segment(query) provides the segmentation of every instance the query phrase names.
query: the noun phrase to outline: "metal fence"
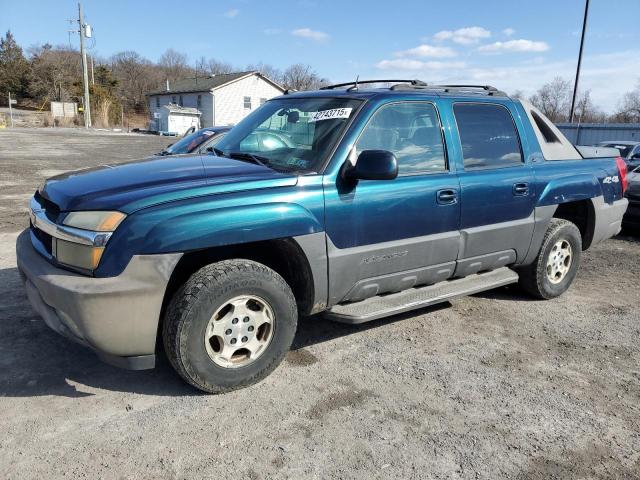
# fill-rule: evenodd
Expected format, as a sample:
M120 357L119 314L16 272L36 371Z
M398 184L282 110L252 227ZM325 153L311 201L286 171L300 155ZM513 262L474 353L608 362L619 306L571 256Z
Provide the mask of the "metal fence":
M584 124L558 123L556 125L569 141L577 145L594 145L603 141L619 141L623 140L636 141L640 141L640 124L636 123L631 124L615 123L594 123Z

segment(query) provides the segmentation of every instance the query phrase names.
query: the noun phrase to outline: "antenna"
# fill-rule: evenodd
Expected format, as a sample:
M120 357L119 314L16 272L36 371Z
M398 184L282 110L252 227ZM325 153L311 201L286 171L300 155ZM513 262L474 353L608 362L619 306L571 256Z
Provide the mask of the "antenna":
M354 89L357 90L358 90L358 86L359 76L359 75L356 76L356 80L354 85Z

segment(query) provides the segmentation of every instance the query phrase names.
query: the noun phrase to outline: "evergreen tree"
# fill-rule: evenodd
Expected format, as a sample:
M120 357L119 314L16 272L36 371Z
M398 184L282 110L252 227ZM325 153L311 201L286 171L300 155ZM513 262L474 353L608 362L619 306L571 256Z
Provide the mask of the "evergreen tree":
M30 66L28 61L24 56L22 49L16 42L11 31L7 31L5 38L0 38L0 94L4 100L9 92L15 97L23 97L27 95L29 78Z

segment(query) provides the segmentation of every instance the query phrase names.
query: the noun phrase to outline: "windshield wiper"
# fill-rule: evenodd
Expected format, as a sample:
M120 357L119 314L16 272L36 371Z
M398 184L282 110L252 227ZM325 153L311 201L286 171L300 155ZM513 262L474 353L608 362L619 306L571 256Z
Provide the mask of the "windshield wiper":
M246 152L229 152L227 155L229 158L241 160L249 160L258 165L268 168L273 168L268 165L269 161L268 158L256 155Z

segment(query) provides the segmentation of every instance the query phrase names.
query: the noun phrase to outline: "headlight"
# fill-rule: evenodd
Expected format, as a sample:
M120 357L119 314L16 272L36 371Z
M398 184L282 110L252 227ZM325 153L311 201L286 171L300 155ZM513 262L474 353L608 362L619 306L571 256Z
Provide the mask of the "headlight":
M115 211L82 211L68 213L63 221L63 225L77 229L73 235L78 236L78 242L73 238L64 239L60 238L54 238L52 244L52 253L56 260L62 264L86 270L95 270L99 264L106 243L111 235L126 216L125 214Z
M125 214L115 211L83 211L81 212L71 212L64 219L63 224L71 227L98 232L113 232L126 216Z

